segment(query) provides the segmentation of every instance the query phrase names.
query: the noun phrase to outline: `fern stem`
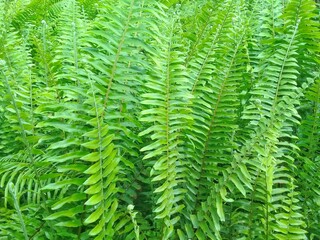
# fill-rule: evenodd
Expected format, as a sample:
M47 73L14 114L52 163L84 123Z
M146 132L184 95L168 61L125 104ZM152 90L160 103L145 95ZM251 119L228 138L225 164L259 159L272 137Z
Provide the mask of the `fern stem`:
M7 77L3 71L1 71L4 77L4 82L6 86L8 92L10 96L14 109L17 116L18 121L20 129L20 134L22 135L23 141L27 149L30 160L33 165L34 162L33 156L30 144L27 138L27 137L24 126L23 125L21 116L16 100L12 91L9 83ZM11 70L11 72L14 72L11 66L11 62L10 64L9 58L7 58L9 66L9 67ZM14 78L15 80L15 76L13 76Z
M111 74L108 85L107 90L105 96L104 102L103 109L106 109L107 107L107 103L109 99L109 96L111 89L115 76L117 68L118 64L117 66L119 60L123 45L125 41L126 34L128 30L129 26L133 11L134 1L135 0L132 0L131 3L129 13L127 19L126 24L122 33L120 40L115 57L115 59L112 66ZM103 111L102 114L101 118L103 118L104 114L107 111Z
M47 25L45 21L46 20L42 20L42 45L43 49L42 58L44 65L45 74L46 86L47 88L49 85L49 78L48 80L49 70L48 65L46 57L47 51L47 46L46 33L46 29Z
M276 90L274 99L271 111L271 117L273 120L274 116L275 110L276 105L278 102L279 91L285 65L287 59L292 45L294 40L297 33L298 28L300 21L300 19L298 19L293 33L287 49L286 52L285 56L283 59L280 73L279 74Z
M105 196L103 176L103 164L102 159L103 161L102 153L103 149L102 148L101 126L101 124L103 121L102 119L101 122L100 122L98 110L98 105L96 100L95 93L93 88L93 84L91 79L89 76L90 82L94 104L95 113L97 121L97 130L99 145L99 157L100 167L99 167L101 188L101 195L104 196ZM103 198L100 204L105 205L105 199ZM102 219L106 218L105 217L105 211L103 211L102 215ZM104 223L102 230L103 229L102 231L105 232L106 227Z
M171 167L170 156L170 142L169 137L170 127L169 123L170 95L170 66L171 54L172 42L171 40L173 35L173 31L174 21L171 26L170 36L170 40L168 46L168 51L166 59L167 59L166 66L166 95L165 99L166 103L166 166L166 181L172 182L172 177L170 176L175 171L172 171ZM170 223L170 211L168 211L169 213L165 218L165 220L162 224L162 234L163 232L162 240L166 239L165 237L165 233L167 229L167 227L165 223L166 219ZM168 207L171 211L172 205ZM169 175L169 171L173 172ZM172 192L169 194L173 194Z
M205 65L207 62L210 55L214 49L215 45L216 45L217 41L222 33L223 28L224 29L227 19L231 12L230 9L233 4L232 3L227 7L227 12L225 15L222 23L218 25L218 28L214 37L214 38L211 43L210 49L208 50L204 60L202 62L200 70L199 70L195 81L193 85L191 93L193 94L197 86L200 79L201 74ZM198 39L200 39L199 37Z
M18 215L22 229L25 240L29 240L26 228L21 212L17 198L15 193L15 189L14 189L15 187L13 183L11 181L9 184L9 190L12 196L14 201L14 205Z

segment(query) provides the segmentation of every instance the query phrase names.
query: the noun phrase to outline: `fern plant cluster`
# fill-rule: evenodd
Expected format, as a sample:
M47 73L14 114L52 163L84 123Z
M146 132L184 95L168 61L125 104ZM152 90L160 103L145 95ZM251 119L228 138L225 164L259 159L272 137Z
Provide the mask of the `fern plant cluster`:
M287 240L320 239L320 5L315 0L123 0L119 1L75 0L0 0L0 239L113 239L117 240L200 239Z

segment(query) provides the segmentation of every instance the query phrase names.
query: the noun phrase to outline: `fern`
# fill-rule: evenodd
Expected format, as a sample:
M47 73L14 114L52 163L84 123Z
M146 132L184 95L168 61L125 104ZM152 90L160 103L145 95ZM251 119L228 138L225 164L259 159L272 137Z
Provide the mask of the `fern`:
M259 199L266 205L259 210L264 211L259 217L264 217L264 233L267 239L274 233L276 238L280 239L293 238L304 238L305 230L294 227L297 226L303 226L303 220L298 212L293 215L293 211L298 211L300 208L293 203L297 202L293 178L293 159L290 155L295 148L295 146L287 142L287 139L293 139L292 130L292 125L296 123L298 118L297 112L294 107L294 104L299 104L296 99L301 92L296 86L296 81L298 72L295 58L297 47L297 42L296 37L300 20L296 19L296 24L289 29L290 38L279 44L278 48L270 59L262 76L266 76L265 80L257 83L255 88L252 92L253 96L261 96L252 101L257 101L249 106L245 113L244 117L250 119L252 125L251 129L258 125L258 131L252 134L252 139L248 146L253 146L253 150L257 152L257 159L261 159L261 163L257 162L251 170L253 176L256 175L255 182L255 191L259 192ZM282 113L286 104L286 119ZM249 154L252 154L252 150L246 147ZM253 193L253 197L258 196L258 193ZM258 234L260 233L252 233L253 227L249 234ZM252 201L251 208L255 205ZM275 220L276 224L271 223ZM269 94L263 94L268 91ZM282 186L288 186L286 189ZM291 192L287 190L292 188Z
M312 0L240 0L162 1L126 0L115 3L110 1L61 0L0 0L0 238L7 239L281 239L315 239L319 238L319 124L319 4Z
M192 90L195 96L194 105L194 114L195 122L191 136L193 136L192 141L195 147L189 146L188 149L195 151L190 153L190 164L192 164L191 175L189 189L189 208L193 218L199 222L199 226L192 221L194 228L198 228L195 233L198 238L202 238L208 235L211 239L220 238L220 227L219 220L224 221L225 217L222 207L222 200L232 201L225 198L227 189L233 191L234 186L244 193L240 182L243 181L247 184L248 182L242 178L242 172L236 173L231 170L232 161L233 161L232 153L236 145L232 143L234 134L237 129L237 109L239 106L239 101L238 97L240 84L240 78L242 81L243 76L236 73L238 69L243 69L243 64L247 61L242 46L245 34L244 19L240 18L239 12L242 6L241 3L234 10L230 8L235 5L230 2L226 2L225 5L221 5L221 9L217 9L220 13L217 24L216 33L211 35L214 39L208 39L209 46L205 46L202 53L198 55L197 62L203 56L202 64L193 66L197 73ZM189 231L192 226L188 223L185 227L188 237L192 237L193 233ZM232 28L232 20L236 21L240 24ZM195 215L200 207L202 209L200 214ZM220 46L220 41L225 43ZM239 182L238 176L241 177ZM223 58L223 62L219 60Z
M184 207L182 200L186 191L181 187L186 177L184 174L185 163L182 157L181 147L183 137L182 133L187 127L192 119L189 115L188 102L191 97L190 90L190 84L186 76L185 68L183 67L184 59L181 52L182 46L175 40L176 32L179 29L177 21L173 20L167 22L167 28L159 29L158 35L161 31L166 32L166 36L159 39L155 39L157 46L162 46L155 49L157 55L154 64L155 68L150 73L148 81L146 85L148 91L141 96L145 99L141 102L149 107L141 112L142 116L141 121L153 124L148 128L139 134L143 136L149 133L152 140L150 144L142 148L141 151L148 151L148 154L144 156L144 160L150 159L152 168L150 174L154 183L154 193L157 194L156 200L155 219L161 219L159 225L162 230L162 239L167 239L174 236L174 225L181 219L178 215ZM165 15L160 17L162 21L166 21Z
M317 226L319 219L319 214L311 209L319 205L319 193L315 185L319 183L318 173L317 175L316 172L319 166L318 152L319 150L319 138L318 134L319 122L319 77L316 80L306 92L307 103L312 106L312 112L303 120L301 125L299 129L299 137L298 146L300 147L301 151L300 159L298 167L308 172L307 176L303 171L298 177L299 181L299 186L302 190L301 191L304 213L306 217L306 221L310 239L314 239L319 236L319 232Z

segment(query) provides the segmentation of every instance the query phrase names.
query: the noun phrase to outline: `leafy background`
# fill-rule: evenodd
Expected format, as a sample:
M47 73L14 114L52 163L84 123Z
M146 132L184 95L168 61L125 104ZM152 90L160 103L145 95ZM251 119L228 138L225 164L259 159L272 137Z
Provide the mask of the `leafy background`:
M120 1L74 0L0 0L0 239L284 239L320 239L320 141L320 11L319 2L311 0L162 0L124 0Z

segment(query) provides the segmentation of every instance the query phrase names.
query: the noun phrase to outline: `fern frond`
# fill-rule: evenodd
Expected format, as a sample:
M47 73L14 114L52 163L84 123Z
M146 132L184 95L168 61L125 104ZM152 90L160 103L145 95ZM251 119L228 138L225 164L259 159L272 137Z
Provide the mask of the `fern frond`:
M158 14L158 8L153 1L124 1L115 8L111 2L106 3L102 5L92 27L89 31L90 37L87 39L92 47L86 49L89 65L93 74L91 74L94 84L98 91L97 96L98 101L104 106L100 113L100 118L107 122L111 133L114 134L114 143L117 150L117 156L120 160L119 187L121 188L119 195L120 200L119 204L123 215L128 204L133 204L144 214L150 213L141 202L147 202L151 200L142 195L141 189L149 189L149 182L148 185L142 175L146 173L145 166L141 160L142 158L139 151L141 147L141 137L137 136L142 129L142 124L138 119L141 109L141 94L144 90L143 83L147 77L146 74L151 67L150 63L146 56L154 51L148 44L152 38L152 32L150 29L155 28L157 19L154 14ZM138 193L143 200L139 201L136 200ZM134 225L130 225L133 230Z
M319 119L320 115L319 113L320 93L320 83L318 76L316 80L306 92L307 101L306 105L311 108L306 117L302 122L298 133L299 139L297 144L301 150L299 163L297 171L298 175L298 183L301 193L303 202L302 206L305 213L309 239L320 236L320 232L318 231L317 224L320 220L320 216L317 211L314 211L315 208L319 208L319 204L320 192L316 189L320 182L318 174L320 165L319 158L320 140L319 131L320 123ZM305 175L304 170L309 173Z
M204 181L209 175L212 176L214 167L212 164L218 164L222 159L224 155L222 152L226 150L224 145L224 137L229 138L235 128L234 123L236 118L235 114L237 106L237 98L233 97L237 95L237 85L238 79L231 77L233 68L236 68L240 44L243 40L239 38L233 39L233 34L227 35L226 32L231 31L232 18L235 16L231 9L232 4L229 2L219 8L221 15L219 19L222 23L217 24L218 28L212 38L208 40L207 44L197 58L197 63L191 63L192 67L191 69L194 73L192 93L194 94L193 111L195 122L193 127L194 129L191 135L194 137L195 151L190 153L191 163L198 174L199 179L197 181L204 185L196 187L200 193L197 194L200 201L204 199L201 196L203 191L207 192L207 188L206 183L211 184L211 180ZM220 40L227 44L225 48L219 47ZM224 56L224 62L215 62L220 57ZM223 110L227 103L233 106L229 109ZM234 51L230 50L233 44L237 45ZM222 134L219 128L223 126L225 134ZM215 155L221 160L213 159ZM219 137L219 145L215 143ZM230 138L225 143L229 144ZM194 150L190 145L189 149Z
M186 71L183 65L184 61L181 51L182 47L177 41L175 37L179 28L179 23L174 21L168 21L166 16L162 13L160 20L164 22L163 26L167 26L167 28L159 29L156 35L161 36L161 31L167 34L158 38L152 43L155 47L155 53L152 57L154 62L154 68L150 72L148 81L146 84L147 92L141 96L145 99L141 103L149 107L141 112L142 117L141 120L152 125L139 134L143 136L147 134L152 139L151 143L141 149L141 151L147 151L147 155L144 156L144 160L149 160L152 166L151 174L155 189L156 199L155 218L161 220L159 223L162 229L162 238L167 239L174 236L174 225L178 222L180 218L178 214L184 207L181 201L183 199L185 191L181 184L185 181L186 177L184 169L186 164L182 158L181 146L184 138L183 132L188 126L191 119L188 104L191 98L190 91L191 85L188 80L186 75Z
M21 189L25 187L28 191L22 190L23 194L27 193L28 202L32 198L38 202L40 198L40 188L41 182L39 178L35 176L36 170L36 166L40 159L41 151L37 150L35 146L38 140L35 128L36 122L36 118L33 113L34 105L33 101L35 92L33 84L32 66L31 55L27 45L17 33L10 29L3 40L2 50L0 58L4 58L1 73L1 87L3 107L1 117L5 121L1 126L2 131L7 134L2 135L0 139L2 151L0 155L1 159L1 166L2 178L1 187L5 187L5 199L7 199L8 193L8 184L10 180ZM9 179L6 175L13 173Z
M234 3L229 1L216 10L220 12L218 23L214 37L208 39L207 45L197 57L197 64L190 64L192 70L197 72L193 87L194 98L193 103L194 124L190 134L192 143L186 148L190 150L187 154L191 166L187 185L189 192L186 200L188 208L187 218L192 221L193 227L189 222L183 227L188 237L193 237L192 228L198 238L203 239L206 235L212 239L221 239L220 232L220 221L225 221L223 206L224 201L231 202L233 200L226 197L228 191L234 192L236 188L245 195L245 188L250 186L245 165L241 164L239 171L234 169L235 162L233 152L236 147L234 135L238 128L238 109L240 105L240 85L245 77L247 57L244 43L246 36L246 17L240 17L246 15L242 5L239 1L234 9ZM193 214L191 220L189 214ZM195 220L200 224L195 224Z
M44 20L48 22L54 20L60 13L60 12L70 0L32 0L30 1L16 1L19 3L13 3L15 8L15 13L11 15L12 17L12 24L19 30L23 29L23 26L27 23L31 23L35 25L39 24Z
M256 193L253 192L251 202L248 209L249 214L253 219L255 216L265 216L263 221L264 227L263 231L266 237L274 236L278 239L294 238L301 239L305 237L305 233L303 221L303 217L299 212L299 206L295 203L297 202L295 188L293 171L294 167L292 155L296 148L295 145L288 144L287 139L296 139L291 128L298 123L299 116L294 106L300 104L297 100L301 95L301 91L297 86L297 79L299 75L299 70L297 62L297 51L299 44L298 37L297 39L300 20L297 19L289 29L286 27L285 31L277 33L275 38L278 48L272 48L272 57L268 59L266 64L262 63L265 67L261 75L261 80L257 82L253 88L251 103L244 112L243 118L250 120L250 130L256 129L251 135L251 139L246 143L242 151L244 159L251 155L255 156L256 160L249 162L250 166L250 172L255 180L254 189ZM254 239L259 232L255 229L256 225L251 225L247 233ZM257 212L263 211L259 214L251 215L254 210L249 208L258 209ZM283 34L287 37L282 37L277 40L277 34ZM258 220L250 220L251 223ZM282 114L285 108L286 113ZM292 193L287 189L292 189ZM265 206L259 207L260 204Z
M84 192L90 196L85 203L89 208L90 215L84 220L84 224L94 224L92 229L89 233L90 236L96 236L95 239L112 238L114 234L113 226L117 218L116 211L118 206L118 202L115 196L118 190L116 185L117 181L117 176L119 169L118 165L119 161L116 157L117 153L112 142L113 140L113 135L108 135L108 126L104 126L103 122L99 118L99 112L97 103L93 103L96 105L94 109L96 117L88 122L93 125L94 130L83 135L87 137L91 140L82 144L83 147L91 150L90 154L84 155L81 159L90 163L90 167L83 172L90 175L83 184L89 188Z

